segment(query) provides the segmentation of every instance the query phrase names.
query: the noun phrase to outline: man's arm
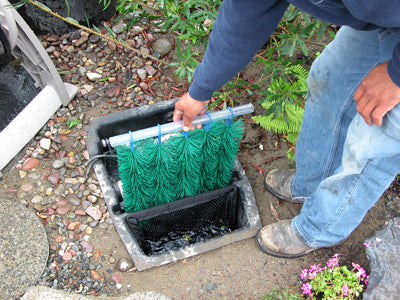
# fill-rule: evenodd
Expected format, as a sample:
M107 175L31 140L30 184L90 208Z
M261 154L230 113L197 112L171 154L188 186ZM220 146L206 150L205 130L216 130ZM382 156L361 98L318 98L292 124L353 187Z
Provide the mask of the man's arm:
M192 118L204 112L204 103L197 103L193 101L209 101L214 91L218 89L245 67L274 31L289 4L284 0L266 1L268 0L224 0L219 10L218 15L210 36L206 52L201 63L199 64L194 73L193 81L189 89L189 93L181 98L175 106L174 121L183 119L185 129L191 128Z

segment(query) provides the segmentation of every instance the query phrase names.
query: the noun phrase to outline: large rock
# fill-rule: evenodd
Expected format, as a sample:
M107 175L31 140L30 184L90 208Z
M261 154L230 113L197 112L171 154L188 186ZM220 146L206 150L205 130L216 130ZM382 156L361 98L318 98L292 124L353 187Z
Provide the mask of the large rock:
M368 286L368 290L363 293L363 300L382 299L399 299L400 291L400 218L396 218L389 221L387 227L382 230L377 232L374 236L366 240L369 245L366 252L370 263L371 272Z
M64 0L41 0L40 2L53 11L64 17L71 17L83 25L87 25L87 20L92 24L99 25L102 20L108 20L115 12L116 0L112 0L111 3L106 10L104 10L103 1L95 0L87 0L83 1L79 0L68 0L68 2ZM60 35L77 29L75 26L69 24L58 18L53 16L37 7L30 4L27 4L17 10L36 34L46 34L50 33ZM11 3L17 3L19 0L12 0Z
M0 199L0 296L1 299L19 299L28 287L35 284L40 277L47 263L49 252L49 247L46 234L45 229L40 220L31 210L10 200Z

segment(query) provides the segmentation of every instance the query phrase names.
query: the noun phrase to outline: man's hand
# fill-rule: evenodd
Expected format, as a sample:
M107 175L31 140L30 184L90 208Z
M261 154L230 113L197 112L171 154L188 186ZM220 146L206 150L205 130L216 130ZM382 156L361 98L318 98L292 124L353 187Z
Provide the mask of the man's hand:
M204 115L206 111L204 106L210 101L200 101L193 99L187 92L176 102L173 117L173 121L178 121L182 119L183 121L183 131L187 131L196 129L192 126L192 119L199 115Z
M397 105L400 101L400 87L393 82L390 77L387 70L387 62L386 62L373 68L362 81L360 85L354 93L354 99L357 105L357 109L360 114L368 125L376 124L377 126L381 126L384 115Z

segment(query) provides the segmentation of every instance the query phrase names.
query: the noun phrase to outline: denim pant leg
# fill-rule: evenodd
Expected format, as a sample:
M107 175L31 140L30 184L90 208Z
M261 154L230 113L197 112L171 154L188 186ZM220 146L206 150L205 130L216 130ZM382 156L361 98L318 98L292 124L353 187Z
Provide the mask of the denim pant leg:
M374 66L390 59L392 51L398 40L387 32L380 30L361 32L343 26L336 38L323 52L313 65L309 79L309 89L303 122L296 150L296 176L291 184L292 196L306 200L299 216L293 219L292 224L297 234L310 246L327 246L335 243L348 236L361 221L370 207L376 202L400 169L395 153L388 154L384 152L391 144L395 145L398 141L386 133L380 132L388 140L374 140L370 137L379 137L369 131L396 130L389 126L375 127L364 126L361 131L359 124L362 120L356 111L353 95L362 79ZM350 158L354 161L351 163L361 169L353 170L345 176L340 172L349 172L348 166L344 167ZM371 156L366 158L354 153L349 154L348 148L357 151L358 147ZM379 166L371 163L371 159L382 165L384 159L390 167L377 172ZM360 180L368 180L365 185L360 184ZM355 203L355 209L350 208L349 203ZM368 194L368 201L362 195ZM345 214L350 211L356 215ZM349 126L357 121L358 125ZM376 170L370 173L374 165ZM365 142L367 135L370 142ZM377 150L381 145L384 149Z

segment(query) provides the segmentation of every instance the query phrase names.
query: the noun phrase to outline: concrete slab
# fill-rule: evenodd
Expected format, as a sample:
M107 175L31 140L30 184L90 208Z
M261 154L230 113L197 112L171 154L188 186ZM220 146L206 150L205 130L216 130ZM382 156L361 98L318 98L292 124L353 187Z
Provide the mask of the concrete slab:
M45 267L48 259L49 249L45 230L39 218L29 209L9 200L1 200L0 201L0 293L4 299L16 299L22 296L27 288L37 282Z

